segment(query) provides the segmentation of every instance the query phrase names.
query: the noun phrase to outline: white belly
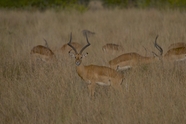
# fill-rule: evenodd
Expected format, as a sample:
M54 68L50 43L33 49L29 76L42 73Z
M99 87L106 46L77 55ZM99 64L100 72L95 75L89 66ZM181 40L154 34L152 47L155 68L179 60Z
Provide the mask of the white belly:
M132 68L132 66L123 66L125 67L118 66L117 70L126 70Z
M95 82L99 85L106 86L110 86L110 82L106 83L102 82Z

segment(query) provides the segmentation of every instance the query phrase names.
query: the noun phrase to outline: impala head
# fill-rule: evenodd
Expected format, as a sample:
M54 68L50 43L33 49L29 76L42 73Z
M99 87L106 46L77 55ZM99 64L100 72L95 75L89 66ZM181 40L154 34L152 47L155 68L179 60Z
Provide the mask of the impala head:
M75 62L78 67L81 63L83 58L87 56L88 53L84 54L81 53L90 45L90 44L88 40L87 33L85 33L85 36L87 41L87 45L86 45L81 49L79 53L77 51L75 47L71 45L73 44L71 44L72 38L72 32L70 35L70 40L68 44L72 49L70 52L69 50L69 54L73 57L75 58ZM72 53L72 52L73 49L75 53Z

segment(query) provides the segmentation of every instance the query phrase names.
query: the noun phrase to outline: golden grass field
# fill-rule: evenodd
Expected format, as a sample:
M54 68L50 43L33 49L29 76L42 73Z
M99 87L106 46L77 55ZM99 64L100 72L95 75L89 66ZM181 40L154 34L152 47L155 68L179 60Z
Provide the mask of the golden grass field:
M153 45L156 36L159 35L158 42L163 48L165 52L171 43L182 42L186 42L186 12L182 12L175 10L162 11L153 9L146 10L134 9L126 9L120 10L116 9L114 10L107 10L89 11L82 13L74 11L67 11L57 12L50 10L43 12L12 11L4 10L0 10L0 105L0 120L1 124L97 124L182 124L186 122L186 69L185 62L175 63L164 63L158 62L136 68L124 73L125 79L122 84L123 90L120 95L110 87L97 86L96 89L95 99L91 99L88 95L87 84L76 74L74 59L69 57L67 53L56 53L59 62L51 64L42 63L38 64L36 70L32 71L30 60L30 50L37 45L44 45L43 37L47 40L51 49L57 49L69 41L70 34L72 31L72 41L78 42L82 44L86 44L86 40L81 31L85 29L95 32L95 36L90 36L89 39L91 46L86 49L89 54L82 62L86 65L92 64L108 66L108 61L122 53L111 55L102 52L101 47L107 43L114 43L123 45L124 49L124 53L131 52L136 52L145 56L152 56L151 51L158 52ZM148 53L144 50L143 46L148 47Z

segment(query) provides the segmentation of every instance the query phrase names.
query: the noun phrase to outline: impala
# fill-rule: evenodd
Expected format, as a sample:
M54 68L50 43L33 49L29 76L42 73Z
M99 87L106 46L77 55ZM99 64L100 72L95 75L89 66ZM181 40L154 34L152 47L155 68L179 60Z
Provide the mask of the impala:
M121 45L110 43L107 44L103 46L102 45L102 50L105 52L114 52L123 51L123 47Z
M169 50L174 48L185 47L186 47L186 43L182 42L177 42L179 43L174 43L169 46L168 49Z
M186 47L177 47L179 48L175 48L168 50L164 56L165 59L170 60L177 61L181 61L186 59Z
M115 70L108 67L95 65L90 65L84 66L82 63L82 59L89 53L83 54L83 52L90 44L88 40L87 34L85 32L86 42L87 40L87 45L86 45L78 52L75 47L71 44L72 38L72 34L71 32L70 39L70 40L68 44L74 51L74 53L73 54L70 50L69 53L70 55L75 58L76 70L76 71L81 78L86 82L88 83L89 95L94 97L95 89L96 84L106 86L110 86L117 90L121 91L121 84L123 80L124 76L120 73L116 71Z
M150 63L154 61L159 60L159 58L155 56L153 57L146 57L134 52L130 52L132 53L126 53L119 56L109 61L109 66L114 69L119 71L120 70L125 70L139 65L146 64ZM155 43L156 41L158 37L158 35L155 40Z
M185 44L180 42L181 43L176 43L169 46L169 50L163 55L163 50L160 45L157 44L157 42L155 42L155 46L160 52L160 54L163 59L163 60L174 61L181 61L186 59L186 48Z
M48 45L46 39L45 42L47 46L38 45L32 48L30 53L32 58L32 62L34 59L34 61L38 59L39 59L45 62L51 62L56 60L56 56L55 55L49 47L48 49Z
M130 53L126 53L121 55L117 57L112 60L109 61L109 63L110 67L116 70L125 70L131 68L135 66L138 66L143 64L147 64L157 60L159 60L159 58L157 57L146 57L134 52Z

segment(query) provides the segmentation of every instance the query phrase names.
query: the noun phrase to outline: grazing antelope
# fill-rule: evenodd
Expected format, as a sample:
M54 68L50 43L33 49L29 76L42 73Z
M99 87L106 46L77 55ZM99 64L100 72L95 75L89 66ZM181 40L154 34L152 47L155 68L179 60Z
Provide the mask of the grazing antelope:
M30 53L32 57L32 61L33 59L34 61L38 59L42 60L43 61L48 63L49 62L56 61L56 56L55 55L50 48L46 47L48 46L46 39L45 42L47 45L47 46L38 45L32 48Z
M163 56L163 50L160 45L156 44L158 43L156 41L155 44L154 44L156 48L160 51L160 54L163 59L163 60L167 61L165 60L172 61L181 61L186 59L186 47L184 43L178 43L172 44L168 47L170 48Z
M130 53L126 53L121 55L117 57L112 60L109 61L109 66L114 69L119 71L124 70L131 68L135 66L138 66L143 64L147 64L152 62L156 60L159 60L159 58L155 57L146 57L134 52Z
M169 50L174 48L185 47L186 47L186 43L182 42L177 42L179 43L174 43L169 46L168 49Z
M165 59L176 61L181 61L186 59L186 47L177 47L179 48L175 48L168 50L164 56Z
M68 44L74 51L75 53L74 55L70 50L69 53L70 55L75 58L76 70L78 74L84 81L88 83L89 95L94 97L95 89L96 84L106 86L110 86L117 90L121 91L121 84L124 78L122 74L116 71L115 70L108 67L95 65L91 65L85 66L82 64L82 59L88 54L87 52L84 56L83 53L83 52L89 45L90 47L90 44L88 40L87 34L85 32L86 42L87 40L87 45L86 45L78 52L75 47L71 44L72 38L72 32L70 36L70 40Z
M123 51L123 47L121 45L110 43L107 44L103 46L102 45L102 50L105 52L114 52Z
M134 52L130 53L126 53L119 56L109 61L109 65L111 68L119 71L124 70L131 68L135 66L138 66L143 64L147 64L157 60L159 60L159 58L155 56L153 57L146 57ZM155 41L156 43L156 41L158 37L156 37Z

